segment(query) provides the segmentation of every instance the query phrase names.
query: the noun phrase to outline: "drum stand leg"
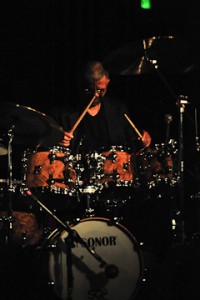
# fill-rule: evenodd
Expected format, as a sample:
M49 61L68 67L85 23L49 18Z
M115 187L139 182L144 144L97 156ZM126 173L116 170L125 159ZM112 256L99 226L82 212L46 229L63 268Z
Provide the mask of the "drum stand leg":
M177 107L178 105L180 113L179 126L179 151L178 168L178 172L180 180L179 183L178 187L179 217L177 221L177 241L180 245L184 245L186 236L185 235L184 211L184 166L183 149L184 151L183 142L183 114L185 109L185 105L188 104L187 97L180 96L180 97L177 102Z
M91 195L90 193L86 193L86 204L85 217L93 217L94 215L94 210L91 206Z
M13 225L14 219L12 215L12 206L14 189L13 185L12 174L12 143L14 135L13 132L14 126L14 124L8 132L8 139L9 137L8 146L8 172L7 191L5 192L8 192L8 215L1 218L0 217L0 222L3 222L5 226L4 237L5 246L13 242Z

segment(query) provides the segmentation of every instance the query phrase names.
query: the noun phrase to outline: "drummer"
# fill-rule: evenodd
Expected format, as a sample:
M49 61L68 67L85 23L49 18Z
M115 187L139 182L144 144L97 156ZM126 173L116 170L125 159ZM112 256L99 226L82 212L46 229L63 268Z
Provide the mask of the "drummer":
M87 153L90 151L99 151L99 149L112 146L129 146L134 147L137 149L149 147L151 143L151 136L146 130L142 130L142 134L138 134L127 120L124 115L130 116L126 104L107 95L110 80L108 72L104 67L102 63L98 61L89 61L86 65L82 73L81 84L81 102L77 111L67 111L58 108L50 115L65 129L64 138L58 145L71 148L72 153L80 153L80 146L82 152Z

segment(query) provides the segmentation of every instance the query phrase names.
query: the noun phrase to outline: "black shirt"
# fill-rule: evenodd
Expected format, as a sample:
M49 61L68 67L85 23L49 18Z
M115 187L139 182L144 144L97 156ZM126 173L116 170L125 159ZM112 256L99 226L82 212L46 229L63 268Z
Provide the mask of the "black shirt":
M84 127L83 148L85 152L93 150L97 150L103 147L111 146L109 134L106 120L105 115L105 111L103 105L102 105L97 115L93 116L87 113L83 122L84 126Z

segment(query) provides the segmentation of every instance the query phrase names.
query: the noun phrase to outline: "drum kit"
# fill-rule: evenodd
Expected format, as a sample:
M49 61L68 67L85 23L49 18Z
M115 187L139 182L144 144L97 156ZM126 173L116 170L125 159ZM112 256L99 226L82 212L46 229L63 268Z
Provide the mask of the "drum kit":
M131 299L136 293L144 277L144 262L139 243L131 232L121 223L122 217L122 212L128 201L138 189L144 189L148 192L164 185L168 188L182 187L182 171L180 167L182 160L180 154L182 149L175 140L170 140L134 154L131 148L115 145L85 154L81 153L73 155L69 148L57 146L59 141L63 139L64 131L55 121L48 116L29 107L11 103L1 102L0 125L0 156L6 156L8 161L7 170L8 178L0 180L0 203L1 207L0 224L1 228L0 233L1 239L5 245L16 245L20 247L34 246L37 250L48 255L48 264L49 284L52 284L57 296L63 299L107 299L112 300ZM21 180L13 180L12 147L16 144L25 146L20 163L22 174ZM72 129L74 131L94 100L93 98L88 105ZM124 116L140 137L140 133L126 114ZM17 197L19 206L17 210L14 203ZM180 100L180 109L186 104ZM131 67L132 71L126 70L129 74L135 72ZM158 42L153 39L151 46Z
M108 215L97 216L93 204L106 189L117 193L119 189L133 188L136 181L135 174L133 174L131 149L126 149L122 147L111 147L111 149L104 149L100 152L91 152L84 157L80 154L73 156L68 148L55 146L63 137L63 130L49 117L31 108L9 103L1 103L2 108L0 125L2 132L1 156L6 156L8 160L7 173L9 178L1 180L1 206L0 229L1 239L5 246L34 247L38 250L45 249L49 254L49 276L54 285L56 293L62 299L66 299L71 294L76 300L80 292L84 300L90 297L107 297L111 299L130 298L135 292L142 277L143 261L139 246L133 235L119 221L118 215L108 219ZM12 149L13 144L28 145L22 156L21 163L23 177L19 180L13 180ZM78 218L63 221L58 215L61 210L73 211L73 205L79 205L86 197L86 204L83 215ZM39 218L48 215L56 224L56 228L47 229L42 221L38 222L38 215L37 208L39 208ZM108 199L105 208L111 214L112 208L118 206L118 203ZM125 290L115 291L116 283L130 285ZM15 205L16 197L18 202L23 201L19 205ZM129 268L130 262L133 264L133 268ZM4 144L6 139L7 136L7 148ZM122 252L127 254L121 257ZM123 195L125 201L127 195Z
M171 140L166 144L155 145L155 147L147 150L142 150L134 157L131 148L122 146L113 146L108 149L104 148L84 154L80 153L72 155L69 148L55 146L63 136L63 131L56 122L49 117L31 108L9 103L1 103L3 111L0 123L3 128L1 150L1 156L8 156L8 179L1 179L1 238L5 245L13 245L21 247L27 247L34 246L37 250L44 249L48 252L50 281L53 285L56 293L62 299L66 299L70 292L76 300L80 292L84 300L90 297L108 297L108 299L128 299L136 293L139 283L142 279L144 269L142 256L139 244L130 231L121 224L121 210L126 206L127 200L138 189L142 186L149 190L158 186L162 183L173 187L178 182L177 157L176 141ZM21 160L22 178L18 180L13 180L12 151L12 144L30 145L23 152ZM52 219L55 226L48 225L48 229L42 218ZM128 286L128 288L119 290L115 289L116 283ZM64 222L58 215L63 211L67 211ZM5 132L8 138L7 147L4 146ZM79 215L73 216L73 210L78 208ZM67 214L74 217L68 219Z

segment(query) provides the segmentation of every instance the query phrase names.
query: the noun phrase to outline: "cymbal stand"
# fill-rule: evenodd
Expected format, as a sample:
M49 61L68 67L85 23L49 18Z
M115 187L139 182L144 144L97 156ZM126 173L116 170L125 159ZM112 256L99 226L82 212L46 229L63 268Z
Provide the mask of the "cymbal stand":
M148 56L146 48L145 50L145 58L147 62L148 63L155 69L161 79L172 95L175 100L176 100L176 104L179 108L179 133L178 131L179 140L178 151L179 149L178 164L178 201L179 207L177 213L176 211L177 223L176 225L177 229L177 234L176 238L177 238L181 245L183 245L185 241L185 234L184 213L184 159L183 155L184 151L184 145L183 147L184 142L183 135L183 114L188 112L186 111L185 110L185 105L189 104L187 97L188 96L184 96L180 95L177 101L177 97L173 90L161 72L160 72L157 60L151 59ZM194 122L188 113L187 116L193 124Z
M75 242L79 243L84 246L95 259L99 262L100 262L100 266L101 268L105 267L105 272L108 272L109 275L113 270L113 265L110 265L105 262L96 252L94 248L90 248L87 244L80 236L77 231L71 228L68 224L64 223L37 198L29 189L25 188L24 187L23 193L24 193L29 196L35 201L49 214L62 226L64 230L68 231L68 236L65 241L66 243L68 258L67 256L68 277L68 284L69 294L67 298L67 300L71 300L72 299L72 295L71 295L73 287L73 283L72 262L72 255L71 250L73 246L74 241Z
M148 56L147 51L145 51L145 56L144 56L148 64L149 62L150 66L154 68L154 69L157 73L162 81L170 92L173 97L175 100L176 102L177 100L177 96L166 79L163 75L159 69L158 63L157 60L153 59L150 59ZM185 113L190 121L194 124L194 120L192 118L187 112L186 110Z
M12 201L14 189L13 185L12 172L12 143L14 135L13 131L14 127L14 124L8 132L8 139L9 137L8 144L8 170L7 191L5 192L8 192L8 216L4 216L0 221L4 221L2 222L6 223L5 238L5 243L6 245L10 243L12 243L13 237L13 225L14 219L12 215Z
M178 223L178 229L180 234L179 238L180 240L180 244L184 244L185 238L185 233L184 214L184 148L183 144L184 140L183 135L183 117L185 109L185 105L189 104L187 97L181 96L180 96L177 102L177 106L179 107L179 145L178 170L178 177L180 178L179 182L179 186L178 193L179 197L180 211Z

